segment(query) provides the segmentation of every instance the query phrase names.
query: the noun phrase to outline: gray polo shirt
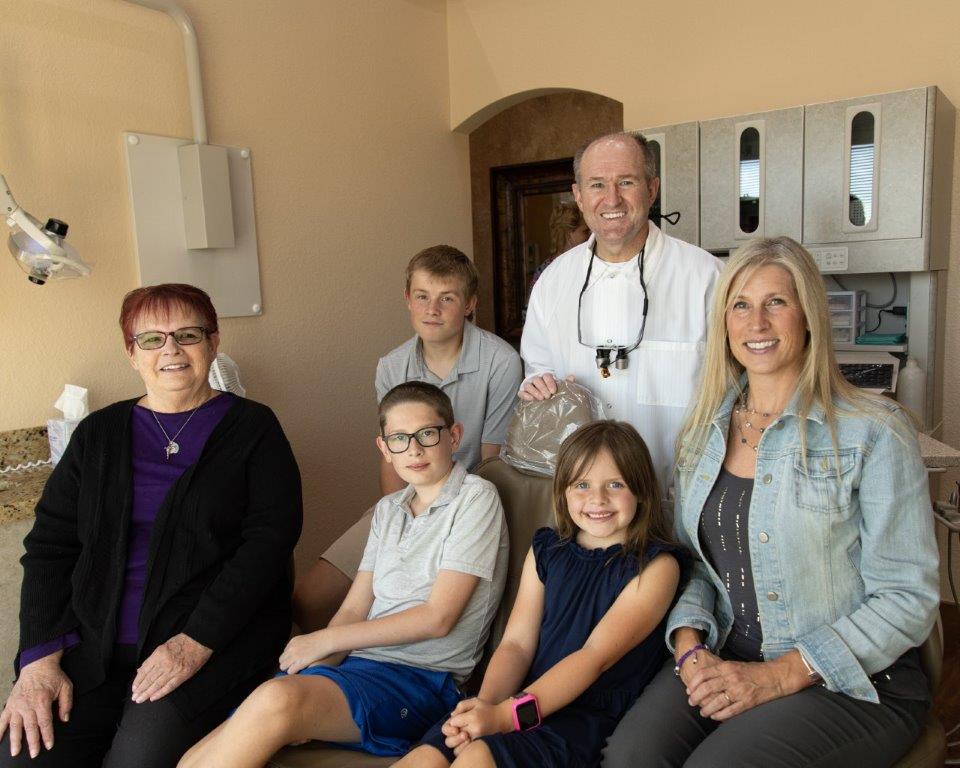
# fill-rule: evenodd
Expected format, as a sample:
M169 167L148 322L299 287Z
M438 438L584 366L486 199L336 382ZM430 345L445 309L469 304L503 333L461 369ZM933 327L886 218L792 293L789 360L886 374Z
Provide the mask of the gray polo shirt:
M441 388L451 399L456 420L464 425L464 435L459 449L453 457L471 471L481 460L480 447L482 443L503 444L523 377L522 363L518 354L508 343L466 321L460 357L448 376L442 381L425 366L419 336L415 336L380 359L377 367L375 383L378 403L393 386L412 380L428 382Z
M412 486L380 499L374 511L370 533L359 570L373 572L374 601L367 618L371 620L421 605L427 601L440 570L450 570L478 576L480 580L458 622L447 636L403 645L376 647L353 651L354 656L452 673L459 684L466 680L479 660L504 589L508 551L508 534L500 499L492 483L469 473L457 462L434 503L414 518L408 503L416 491Z

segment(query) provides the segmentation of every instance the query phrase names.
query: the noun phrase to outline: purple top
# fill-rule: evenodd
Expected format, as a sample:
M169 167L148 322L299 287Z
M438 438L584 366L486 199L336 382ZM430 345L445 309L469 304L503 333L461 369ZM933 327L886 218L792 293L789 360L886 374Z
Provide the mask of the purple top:
M191 417L190 412L172 413L156 413L138 405L132 409L133 508L129 533L124 585L118 610L116 642L120 644L137 644L139 617L147 579L147 563L151 535L157 514L171 488L185 471L197 461L209 436L235 401L230 393L222 393L205 402ZM21 667L57 651L72 647L80 642L79 633L73 631L63 636L23 651L20 658ZM166 456L167 440L157 423L157 418L171 440L175 436L179 451Z

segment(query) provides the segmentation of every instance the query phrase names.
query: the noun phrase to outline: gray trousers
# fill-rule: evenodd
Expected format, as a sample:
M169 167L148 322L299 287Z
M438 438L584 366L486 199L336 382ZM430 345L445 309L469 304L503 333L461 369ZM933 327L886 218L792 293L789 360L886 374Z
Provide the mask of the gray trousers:
M611 736L603 753L603 768L723 767L796 768L812 766L818 768L887 768L906 752L920 735L929 707L929 702L881 696L880 704L865 702L815 686L792 695L757 706L723 723L700 717L698 708L689 707L683 683L674 675L672 658L651 682Z

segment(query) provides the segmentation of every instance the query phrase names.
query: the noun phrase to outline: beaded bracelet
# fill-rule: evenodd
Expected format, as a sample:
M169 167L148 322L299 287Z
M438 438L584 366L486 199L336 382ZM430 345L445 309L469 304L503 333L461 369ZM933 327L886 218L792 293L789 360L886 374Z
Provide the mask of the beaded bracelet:
M681 668L688 658L699 650L706 650L709 648L704 644L701 643L694 646L684 653L681 656L677 661L674 667L674 674L679 677L680 676ZM696 663L696 659L694 659L694 663Z

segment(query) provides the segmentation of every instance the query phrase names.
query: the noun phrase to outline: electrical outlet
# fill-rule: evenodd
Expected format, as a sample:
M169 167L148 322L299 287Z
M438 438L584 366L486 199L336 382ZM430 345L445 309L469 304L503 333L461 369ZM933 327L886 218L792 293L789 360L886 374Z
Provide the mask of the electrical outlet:
M822 273L839 272L846 272L848 268L848 248L845 246L832 247L810 248L809 251L817 265Z

